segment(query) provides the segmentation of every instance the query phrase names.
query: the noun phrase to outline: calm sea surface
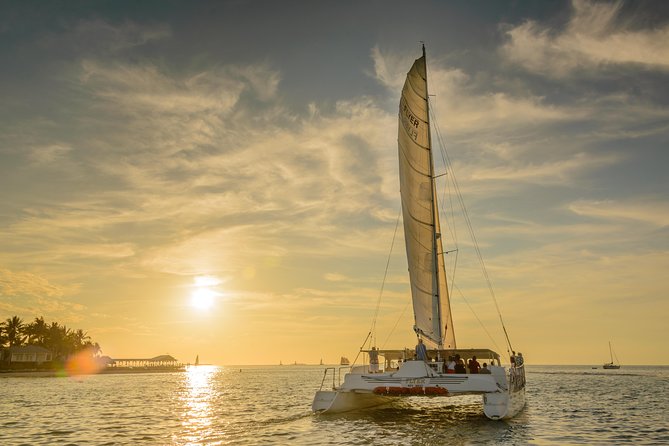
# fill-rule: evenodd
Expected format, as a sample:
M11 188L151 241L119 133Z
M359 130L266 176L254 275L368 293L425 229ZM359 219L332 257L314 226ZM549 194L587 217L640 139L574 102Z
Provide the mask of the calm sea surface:
M528 405L520 415L508 422L490 421L482 414L480 397L452 398L411 398L402 400L399 406L337 416L313 415L310 411L311 400L322 380L323 366L212 367L201 366L182 373L160 374L102 375L76 378L0 377L0 445L182 445L193 444L222 445L312 444L317 445L414 445L525 444L669 444L669 367L624 367L616 371L594 370L585 366L528 366Z

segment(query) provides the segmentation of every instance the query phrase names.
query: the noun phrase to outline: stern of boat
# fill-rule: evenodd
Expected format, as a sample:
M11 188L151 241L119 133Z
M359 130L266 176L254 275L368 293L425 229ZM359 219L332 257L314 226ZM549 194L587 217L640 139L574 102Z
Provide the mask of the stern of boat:
M316 392L314 399L312 403L312 411L317 413L319 412L323 412L329 409L336 397L337 391L326 391L320 390Z
M484 414L490 419L495 420L510 419L519 413L525 405L525 375L524 366L510 368L507 375L504 367L493 367L492 373L500 385L500 392L486 393L483 396L483 404Z

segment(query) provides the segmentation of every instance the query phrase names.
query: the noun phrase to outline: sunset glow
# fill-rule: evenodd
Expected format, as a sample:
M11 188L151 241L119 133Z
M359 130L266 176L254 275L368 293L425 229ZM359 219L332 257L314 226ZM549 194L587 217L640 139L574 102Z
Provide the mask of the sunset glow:
M587 364L608 361L610 340L623 364L667 363L669 353L669 305L669 86L669 2L621 0L420 2L408 9L402 2L311 2L185 1L165 2L2 2L0 15L0 246L0 321L15 315L27 323L39 317L84 330L110 358L149 358L167 352L184 363L199 355L211 364L337 363L342 355L354 359L375 317L373 338L388 348L414 347L416 338L402 222L398 154L398 102L407 72L425 44L434 145L442 141L448 153L434 156L436 187L442 209L441 231L457 346L474 348L506 343L495 305L481 279L479 261L466 234L471 224L512 343L534 364ZM458 200L447 196L456 176L469 221L455 217ZM446 174L445 161L450 160L455 175Z
M208 277L204 276L194 278L194 288L191 293L191 298L190 302L192 307L199 310L209 310L214 306L216 299L221 294L213 288L221 283L221 281L213 277Z

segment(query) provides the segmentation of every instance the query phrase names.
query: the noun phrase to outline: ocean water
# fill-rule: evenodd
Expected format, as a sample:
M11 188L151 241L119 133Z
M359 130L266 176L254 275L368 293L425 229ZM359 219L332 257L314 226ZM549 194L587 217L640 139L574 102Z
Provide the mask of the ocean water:
M622 444L648 445L669 444L669 367L625 367L616 371L594 370L585 366L531 366L527 367L527 407L511 421L489 421L482 413L480 397L450 398L406 398L392 406L342 415L313 415L310 410L311 401L321 382L324 366L209 367L202 366L179 373L97 375L75 379L65 377L0 377L0 445L369 445L466 445L489 444L513 445Z

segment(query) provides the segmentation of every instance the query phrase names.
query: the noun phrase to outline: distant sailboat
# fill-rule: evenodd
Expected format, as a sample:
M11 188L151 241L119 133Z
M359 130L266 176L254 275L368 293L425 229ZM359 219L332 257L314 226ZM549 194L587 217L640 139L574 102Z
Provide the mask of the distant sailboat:
M348 358L343 356L342 356L340 360L340 365L350 365L350 362Z
M312 411L334 413L373 407L407 396L441 397L478 394L482 396L484 414L494 420L511 418L525 406L525 374L522 354L513 354L511 367L501 366L499 354L489 349L457 349L447 286L436 190L436 179L431 138L425 47L422 56L416 60L407 75L400 99L398 134L400 191L404 220L405 240L415 324L413 328L423 349L361 350L384 358L382 371L363 365L353 366L340 385L328 390L317 391L312 404ZM458 360L484 360L490 364L489 373L465 373L464 366L460 373L445 369L445 359L456 355ZM428 344L429 352L437 361L429 360L423 341ZM502 323L510 352L512 350L505 327ZM340 365L349 365L348 359L342 356ZM328 372L326 368L323 383Z
M323 361L321 357L320 361L320 365L323 365Z
M194 365L198 366L199 364L199 355L196 355L195 363Z
M615 364L613 360L614 354L612 350L611 343L609 340L610 360L610 362L603 365L603 369L617 369L621 368L619 363ZM618 359L616 355L616 360L618 363Z

